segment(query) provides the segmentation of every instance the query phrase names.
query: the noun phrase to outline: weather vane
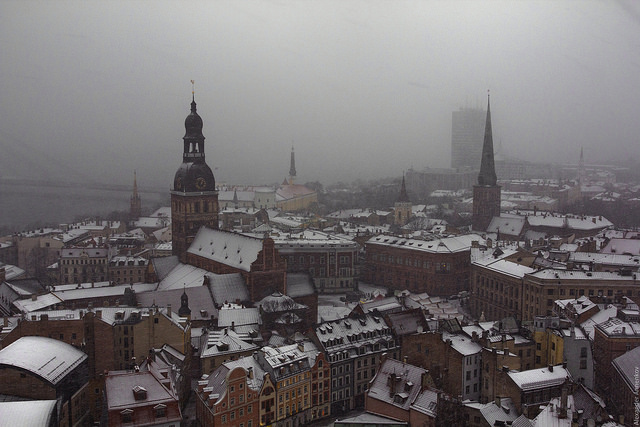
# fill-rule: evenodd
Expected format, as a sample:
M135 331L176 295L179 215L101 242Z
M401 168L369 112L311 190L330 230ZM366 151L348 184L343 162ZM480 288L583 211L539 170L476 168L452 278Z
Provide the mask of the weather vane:
M194 80L190 80L190 81L192 85L192 95L194 95L195 91L195 84Z

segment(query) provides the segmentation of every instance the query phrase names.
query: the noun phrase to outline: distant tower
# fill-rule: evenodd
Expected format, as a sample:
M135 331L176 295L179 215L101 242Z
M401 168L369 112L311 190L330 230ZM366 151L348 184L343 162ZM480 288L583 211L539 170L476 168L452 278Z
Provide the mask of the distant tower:
M212 171L205 161L204 142L205 138L202 133L203 123L201 117L197 114L193 91L192 94L191 112L185 120L186 133L183 139L183 158L182 163L175 175L171 197L172 235L172 254L178 256L181 262L186 262L186 253L200 227L205 226L214 229L218 229L218 193L215 186L215 180Z
M141 199L138 192L136 171L134 171L134 176L133 193L130 199L130 209L129 218L131 221L138 220L141 215Z
M501 187L497 185L497 179L495 168L492 133L490 109L490 100L488 95L487 112L480 170L478 177L478 184L474 186L473 193L473 204L472 227L474 231L486 231L491 221L494 216L500 216L501 192Z
M394 205L395 223L396 225L401 226L405 225L411 217L412 213L412 204L409 198L406 190L404 173L403 175L400 194L397 200Z
M484 131L485 121L485 111L477 108L464 108L452 113L451 154L451 168L457 169L458 168L470 167L475 170L478 170L482 151L482 139Z
M292 145L290 164L289 177L288 181L289 185L293 185L295 182L296 175L295 160L295 155L293 146Z
M581 187L586 181L586 172L584 164L584 160L583 149L581 146L580 158L578 168L578 173L577 180L578 178L578 183Z

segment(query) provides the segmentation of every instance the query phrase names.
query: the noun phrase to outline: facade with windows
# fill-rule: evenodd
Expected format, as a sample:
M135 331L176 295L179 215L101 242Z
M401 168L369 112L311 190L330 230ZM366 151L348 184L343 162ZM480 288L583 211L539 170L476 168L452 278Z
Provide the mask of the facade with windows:
M112 258L109 262L108 272L109 280L117 284L139 283L145 281L145 275L149 262L150 261L142 257L126 256L117 256Z
M274 387L269 374L264 372L256 358L250 356L222 364L213 372L209 375L203 375L202 379L198 381L196 407L196 416L199 423L202 427L225 426L257 427L261 425L270 425L273 420L273 395Z
M106 248L65 248L60 251L59 267L60 275L59 284L66 284L96 282L106 281L108 277L108 262L109 250Z
M308 273L318 291L324 293L343 293L354 289L356 282L355 264L357 260L358 246L356 242L317 231L307 230L303 232L274 238L276 250L287 260L287 273Z
M269 373L275 386L275 417L276 425L288 427L305 424L311 419L311 368L309 362L309 357L305 351L304 344L299 343L280 347L265 346L256 355L258 362L264 371Z
M499 320L506 317L513 317L521 321L531 321L537 316L552 316L556 300L574 299L583 296L602 298L603 302L612 302L618 296L640 297L636 279L632 274L614 272L573 270L545 268L537 270L518 264L517 259L510 260L505 258L486 261L473 261L471 268L471 287L472 295L470 307L473 316L479 318L483 313L486 320Z
M400 351L391 329L381 316L367 314L323 323L315 328L314 341L325 353L331 369L331 413L335 415L345 412L364 404L364 399L368 384L374 376L382 353L394 358L399 357Z
M426 292L430 295L449 296L469 288L470 262L470 250L472 245L483 241L480 236L472 234L429 241L403 238L387 235L374 236L366 242L366 262L362 269L362 276L364 281L376 285L384 286L395 290L408 290L415 293Z

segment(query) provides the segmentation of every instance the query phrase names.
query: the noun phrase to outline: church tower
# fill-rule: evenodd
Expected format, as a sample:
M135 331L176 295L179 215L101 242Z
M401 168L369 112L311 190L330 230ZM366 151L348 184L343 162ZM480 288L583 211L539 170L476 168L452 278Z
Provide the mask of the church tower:
M130 199L130 210L129 217L130 221L134 221L139 219L141 215L141 201L140 197L138 193L136 172L134 170L134 176L133 193Z
M192 94L191 112L185 120L185 126L186 132L183 138L183 156L182 163L175 175L171 195L172 233L172 254L178 256L181 262L186 262L186 253L200 227L205 226L214 229L218 229L218 194L216 190L214 176L211 169L205 161L204 142L205 138L202 133L203 121L197 112L193 91Z
M292 146L290 163L290 167L288 184L290 185L294 185L296 176L295 159L295 155L293 146Z
M488 102L483 146L480 170L478 177L478 184L474 186L473 193L473 202L472 229L475 231L486 231L491 221L494 216L500 216L501 192L501 187L497 185L497 178L495 170L490 108L490 100L488 95Z
M411 217L412 213L412 205L407 193L405 183L405 178L403 173L401 189L400 194L398 199L394 205L394 221L396 225L401 226L405 225Z

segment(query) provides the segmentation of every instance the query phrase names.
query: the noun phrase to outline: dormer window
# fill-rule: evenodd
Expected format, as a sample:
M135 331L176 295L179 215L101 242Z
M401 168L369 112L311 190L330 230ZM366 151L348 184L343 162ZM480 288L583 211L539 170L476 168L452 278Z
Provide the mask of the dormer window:
M137 385L132 389L134 396L135 401L143 400L147 399L147 391L144 387Z
M129 409L126 409L120 412L121 416L121 421L123 424L126 423L132 423L133 421L133 410Z
M153 407L156 419L157 418L162 418L167 416L166 411L167 406L163 404L159 404Z

